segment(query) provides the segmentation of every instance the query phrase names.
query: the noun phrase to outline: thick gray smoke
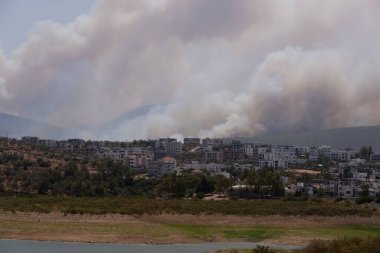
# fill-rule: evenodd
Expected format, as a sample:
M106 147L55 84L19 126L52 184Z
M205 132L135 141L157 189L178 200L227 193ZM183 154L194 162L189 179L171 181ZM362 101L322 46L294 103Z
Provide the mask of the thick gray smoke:
M136 109L149 106L148 111L103 127L100 133L92 128L81 132L82 137L124 139L179 135L190 136L251 136L266 132L290 132L335 127L380 124L380 70L380 32L380 3L373 0L324 0L320 1L232 0L104 0L98 2L89 15L79 17L68 26L47 21L38 23L25 42L10 55L0 54L0 111L32 117L65 127L94 126L107 122Z

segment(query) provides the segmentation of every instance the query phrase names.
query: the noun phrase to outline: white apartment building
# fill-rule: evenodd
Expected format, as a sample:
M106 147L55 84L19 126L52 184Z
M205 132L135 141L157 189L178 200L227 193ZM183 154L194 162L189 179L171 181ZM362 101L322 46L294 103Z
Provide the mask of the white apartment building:
M113 148L112 151L112 158L115 160L122 160L126 157L127 153L125 148L124 148L116 147L118 148Z
M288 167L288 162L282 159L274 159L276 160L260 161L259 160L259 164L260 168L271 167L269 168L280 169L278 168L287 169Z
M288 167L289 162L295 161L296 160L296 156L295 151L294 149L288 146L277 146L275 147L259 147L258 149L258 153L259 167L262 168L267 167L271 167L276 169L280 168L287 169Z
M200 163L197 161L192 161L192 163L188 164L184 164L183 167L186 170L199 170L203 169L209 172L219 172L224 170L225 169L225 165L224 164L214 163Z
M349 162L351 159L351 155L348 151L344 150L332 150L334 151L330 151L329 155L327 157L332 160L334 161L345 162Z
M175 139L169 138L165 138L167 139L160 139L160 142L162 147L164 151L167 156L174 156L179 154L182 153L183 149L183 144Z

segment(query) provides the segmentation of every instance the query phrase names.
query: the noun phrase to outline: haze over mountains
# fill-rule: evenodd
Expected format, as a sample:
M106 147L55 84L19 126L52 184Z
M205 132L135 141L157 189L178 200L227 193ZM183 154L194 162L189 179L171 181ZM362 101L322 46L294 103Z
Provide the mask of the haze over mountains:
M375 126L364 126L343 128L323 129L304 133L288 134L272 135L268 135L252 138L242 138L243 140L247 140L267 143L272 144L302 145L306 146L329 145L335 148L351 148L358 151L363 146L372 146L374 150L380 152L380 125Z
M66 138L70 133L66 130L62 128L55 126L39 121L25 117L12 115L3 113L0 113L0 136L8 136L12 138L19 138L23 136L37 136L43 138L56 138L54 139Z
M270 134L261 135L256 137L239 137L239 139L245 142L253 141L274 144L298 145L313 146L327 144L335 148L352 148L357 150L363 146L372 146L375 151L380 151L380 126L362 126L358 127L341 128L329 129L325 129L302 133ZM4 136L8 135L13 138L19 138L23 136L37 136L42 138L61 139L83 137L81 134L88 132L99 133L97 140L104 139L108 134L104 132L110 131L114 128L118 128L127 119L131 120L150 109L148 107L140 110L125 114L114 120L97 126L84 126L71 129L66 129L55 126L39 121L23 117L0 113L0 135ZM125 140L125 136L120 136L118 140Z

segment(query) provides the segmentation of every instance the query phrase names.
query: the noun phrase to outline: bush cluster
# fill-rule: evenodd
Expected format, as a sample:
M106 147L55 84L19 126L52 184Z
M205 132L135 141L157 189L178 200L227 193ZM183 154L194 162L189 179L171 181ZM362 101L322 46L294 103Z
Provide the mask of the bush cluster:
M376 210L353 205L352 206L338 205L330 201L315 202L310 200L306 201L286 201L270 199L264 200L223 200L217 201L211 200L187 199L160 199L141 197L126 197L122 196L116 197L64 197L48 195L30 195L26 196L7 196L0 197L0 209L4 211L41 212L60 212L70 214L97 214L114 213L134 215L147 214L160 214L164 213L175 214L195 214L193 215L206 214L241 215L309 215L332 216L349 216L353 215L364 216L370 216L376 214Z

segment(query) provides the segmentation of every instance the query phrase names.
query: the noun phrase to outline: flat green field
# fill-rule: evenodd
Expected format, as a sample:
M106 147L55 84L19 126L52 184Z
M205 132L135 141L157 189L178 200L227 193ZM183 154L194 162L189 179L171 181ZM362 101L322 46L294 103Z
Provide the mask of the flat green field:
M296 245L304 245L314 239L332 239L346 237L364 237L380 235L380 223L379 219L374 220L370 217L353 217L337 220L332 217L291 217L273 216L263 217L225 216L223 222L218 221L222 216L164 215L150 216L102 215L65 215L57 213L46 214L26 213L8 213L0 213L0 238L17 239L49 240L94 242L160 243L204 242L220 241L243 241L280 243Z
M329 200L314 200L296 201L274 200L231 200L213 201L176 199L166 200L124 197L90 198L58 197L52 196L14 196L0 197L0 238L94 242L167 243L221 241L258 241L299 245L304 245L314 239L330 239L344 237L363 237L380 235L380 218L378 210L373 206L359 206L348 201L336 202Z
M170 228L174 231L189 238L193 238L212 241L218 238L243 240L256 242L257 241L262 241L268 239L279 239L283 237L323 238L328 239L343 237L364 237L380 235L380 227L376 226L358 225L349 225L315 226L310 227L300 226L241 226L201 225L177 224L169 224L165 226Z

